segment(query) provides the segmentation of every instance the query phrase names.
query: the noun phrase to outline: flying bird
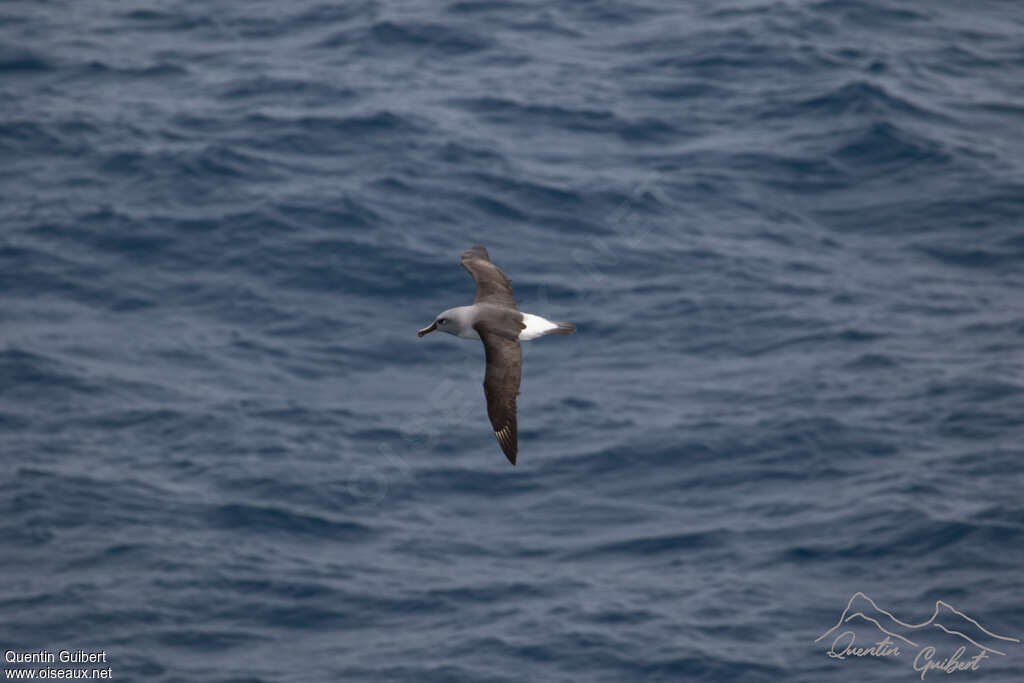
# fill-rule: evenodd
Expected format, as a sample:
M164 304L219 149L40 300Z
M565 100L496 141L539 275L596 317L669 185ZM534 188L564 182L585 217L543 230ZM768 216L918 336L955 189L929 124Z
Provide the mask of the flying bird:
M551 334L570 334L576 330L575 325L565 322L554 322L537 315L520 312L515 301L510 281L498 267L491 262L486 247L476 246L462 253L461 262L476 282L476 294L472 305L452 308L441 312L431 324L417 332L418 338L438 330L463 338L482 340L485 349L486 369L483 383L488 415L501 449L511 463L515 466L518 452L516 398L519 393L522 370L522 354L520 342Z

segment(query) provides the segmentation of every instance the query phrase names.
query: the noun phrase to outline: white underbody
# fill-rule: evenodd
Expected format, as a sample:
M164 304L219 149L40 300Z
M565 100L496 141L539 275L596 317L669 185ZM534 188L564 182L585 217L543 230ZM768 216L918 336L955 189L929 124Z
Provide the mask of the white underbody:
M523 321L525 328L519 333L519 341L527 341L535 339L557 328L556 324L540 316L527 313L523 313ZM477 331L474 327L467 327L455 334L460 337L470 339L480 339L479 335Z
M526 313L523 313L523 322L526 327L520 332L519 341L526 341L534 339L543 335L558 327L556 324L540 316Z

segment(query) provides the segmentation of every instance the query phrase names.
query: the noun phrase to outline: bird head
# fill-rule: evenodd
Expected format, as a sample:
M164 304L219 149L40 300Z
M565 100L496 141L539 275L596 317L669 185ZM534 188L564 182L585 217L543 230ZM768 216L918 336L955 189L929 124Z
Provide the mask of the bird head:
M470 307L457 307L459 308L449 309L439 314L431 324L417 332L417 336L422 337L434 331L442 331L453 335L460 336L471 324L467 310Z

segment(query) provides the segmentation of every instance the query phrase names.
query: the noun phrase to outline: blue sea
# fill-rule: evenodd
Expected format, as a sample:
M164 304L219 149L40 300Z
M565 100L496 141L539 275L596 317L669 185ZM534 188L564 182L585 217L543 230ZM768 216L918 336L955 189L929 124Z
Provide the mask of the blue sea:
M634 682L1024 682L1024 5L1014 2L855 0L311 0L281 1L6 0L0 7L0 643L4 676L56 677L73 653L103 655L86 673L122 681ZM446 308L471 303L474 287L458 256L479 243L511 279L521 310L578 325L577 333L524 343L517 466L505 460L486 417L481 343L415 332Z

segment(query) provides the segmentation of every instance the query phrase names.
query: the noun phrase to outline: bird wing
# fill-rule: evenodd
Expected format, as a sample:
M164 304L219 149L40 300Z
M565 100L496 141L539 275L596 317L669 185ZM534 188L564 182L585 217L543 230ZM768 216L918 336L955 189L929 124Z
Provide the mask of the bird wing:
M486 359L486 370L483 384L486 398L488 415L498 441L504 453L510 462L515 466L518 448L517 435L517 413L516 398L519 392L522 368L522 352L519 342L482 321L476 327L484 344Z
M464 268L472 275L477 287L474 303L490 303L510 308L517 309L510 281L500 269L490 261L486 248L482 246L475 246L462 253L461 262Z

